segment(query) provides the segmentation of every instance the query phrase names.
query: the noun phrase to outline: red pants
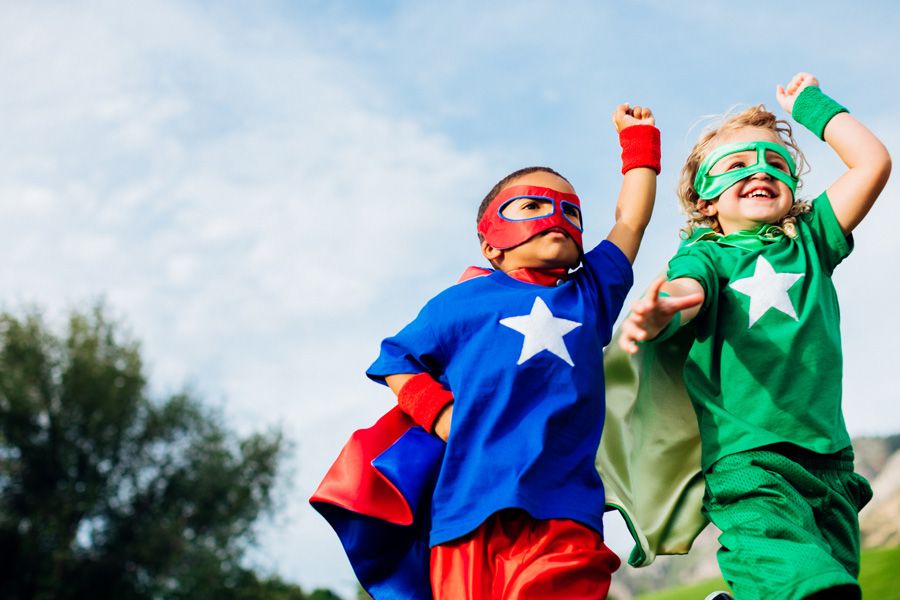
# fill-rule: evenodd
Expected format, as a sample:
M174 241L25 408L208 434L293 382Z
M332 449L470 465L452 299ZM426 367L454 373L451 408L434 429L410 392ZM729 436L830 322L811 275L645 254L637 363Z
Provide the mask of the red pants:
M431 584L435 600L521 600L529 599L602 600L607 597L612 574L620 565L620 560L603 542L602 537L592 529L570 520L535 520L522 510L506 510L494 514L472 533L462 538L431 548Z

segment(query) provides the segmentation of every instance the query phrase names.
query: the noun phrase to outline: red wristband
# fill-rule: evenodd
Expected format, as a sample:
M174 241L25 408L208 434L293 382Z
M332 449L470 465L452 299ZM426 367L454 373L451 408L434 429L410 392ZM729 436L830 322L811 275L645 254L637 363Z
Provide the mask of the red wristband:
M398 403L401 409L405 412L417 423L429 432L433 432L434 423L444 407L453 401L452 393L444 387L427 373L420 373L409 379L401 388L398 394Z
M659 130L654 125L632 125L620 131L619 138L622 149L622 174L632 169L642 167L651 168L658 174L661 170L661 147Z

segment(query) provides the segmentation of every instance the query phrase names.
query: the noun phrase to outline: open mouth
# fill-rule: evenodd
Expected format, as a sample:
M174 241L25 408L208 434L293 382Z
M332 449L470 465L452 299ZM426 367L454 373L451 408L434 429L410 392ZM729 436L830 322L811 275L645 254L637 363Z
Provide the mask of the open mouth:
M767 188L763 187L756 187L749 190L749 192L744 194L744 197L749 198L773 198L777 195L773 191Z

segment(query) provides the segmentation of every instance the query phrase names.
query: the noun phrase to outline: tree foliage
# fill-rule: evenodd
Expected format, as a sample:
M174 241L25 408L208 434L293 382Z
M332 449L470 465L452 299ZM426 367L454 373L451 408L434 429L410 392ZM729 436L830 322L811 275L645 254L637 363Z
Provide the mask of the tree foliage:
M278 598L300 600L305 597L299 588L275 578L263 579L240 565L241 559L252 539L254 521L272 506L272 495L284 442L278 431L239 436L225 428L220 417L186 392L156 402L149 397L139 347L100 308L71 314L64 334L54 334L38 313L0 316L0 598Z

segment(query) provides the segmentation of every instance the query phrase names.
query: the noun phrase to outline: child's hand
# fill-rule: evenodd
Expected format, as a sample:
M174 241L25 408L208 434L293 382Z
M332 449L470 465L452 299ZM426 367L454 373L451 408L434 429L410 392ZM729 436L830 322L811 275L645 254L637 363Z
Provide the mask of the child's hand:
M629 103L619 104L611 117L618 133L628 127L634 125L655 125L655 120L649 107L632 106L631 108Z
M632 311L622 323L619 344L623 350L631 354L637 353L638 347L637 343L654 338L669 324L676 312L702 304L704 298L702 293L695 293L684 296L660 297L659 292L666 279L662 277L654 281L650 286L645 296L632 304Z
M778 102L785 111L791 114L795 100L802 90L810 86L820 86L816 77L808 73L801 72L795 75L791 80L785 89L779 84L776 88L776 98Z
M452 417L453 403L451 402L442 410L435 422L434 429L434 433L444 441L448 441Z

